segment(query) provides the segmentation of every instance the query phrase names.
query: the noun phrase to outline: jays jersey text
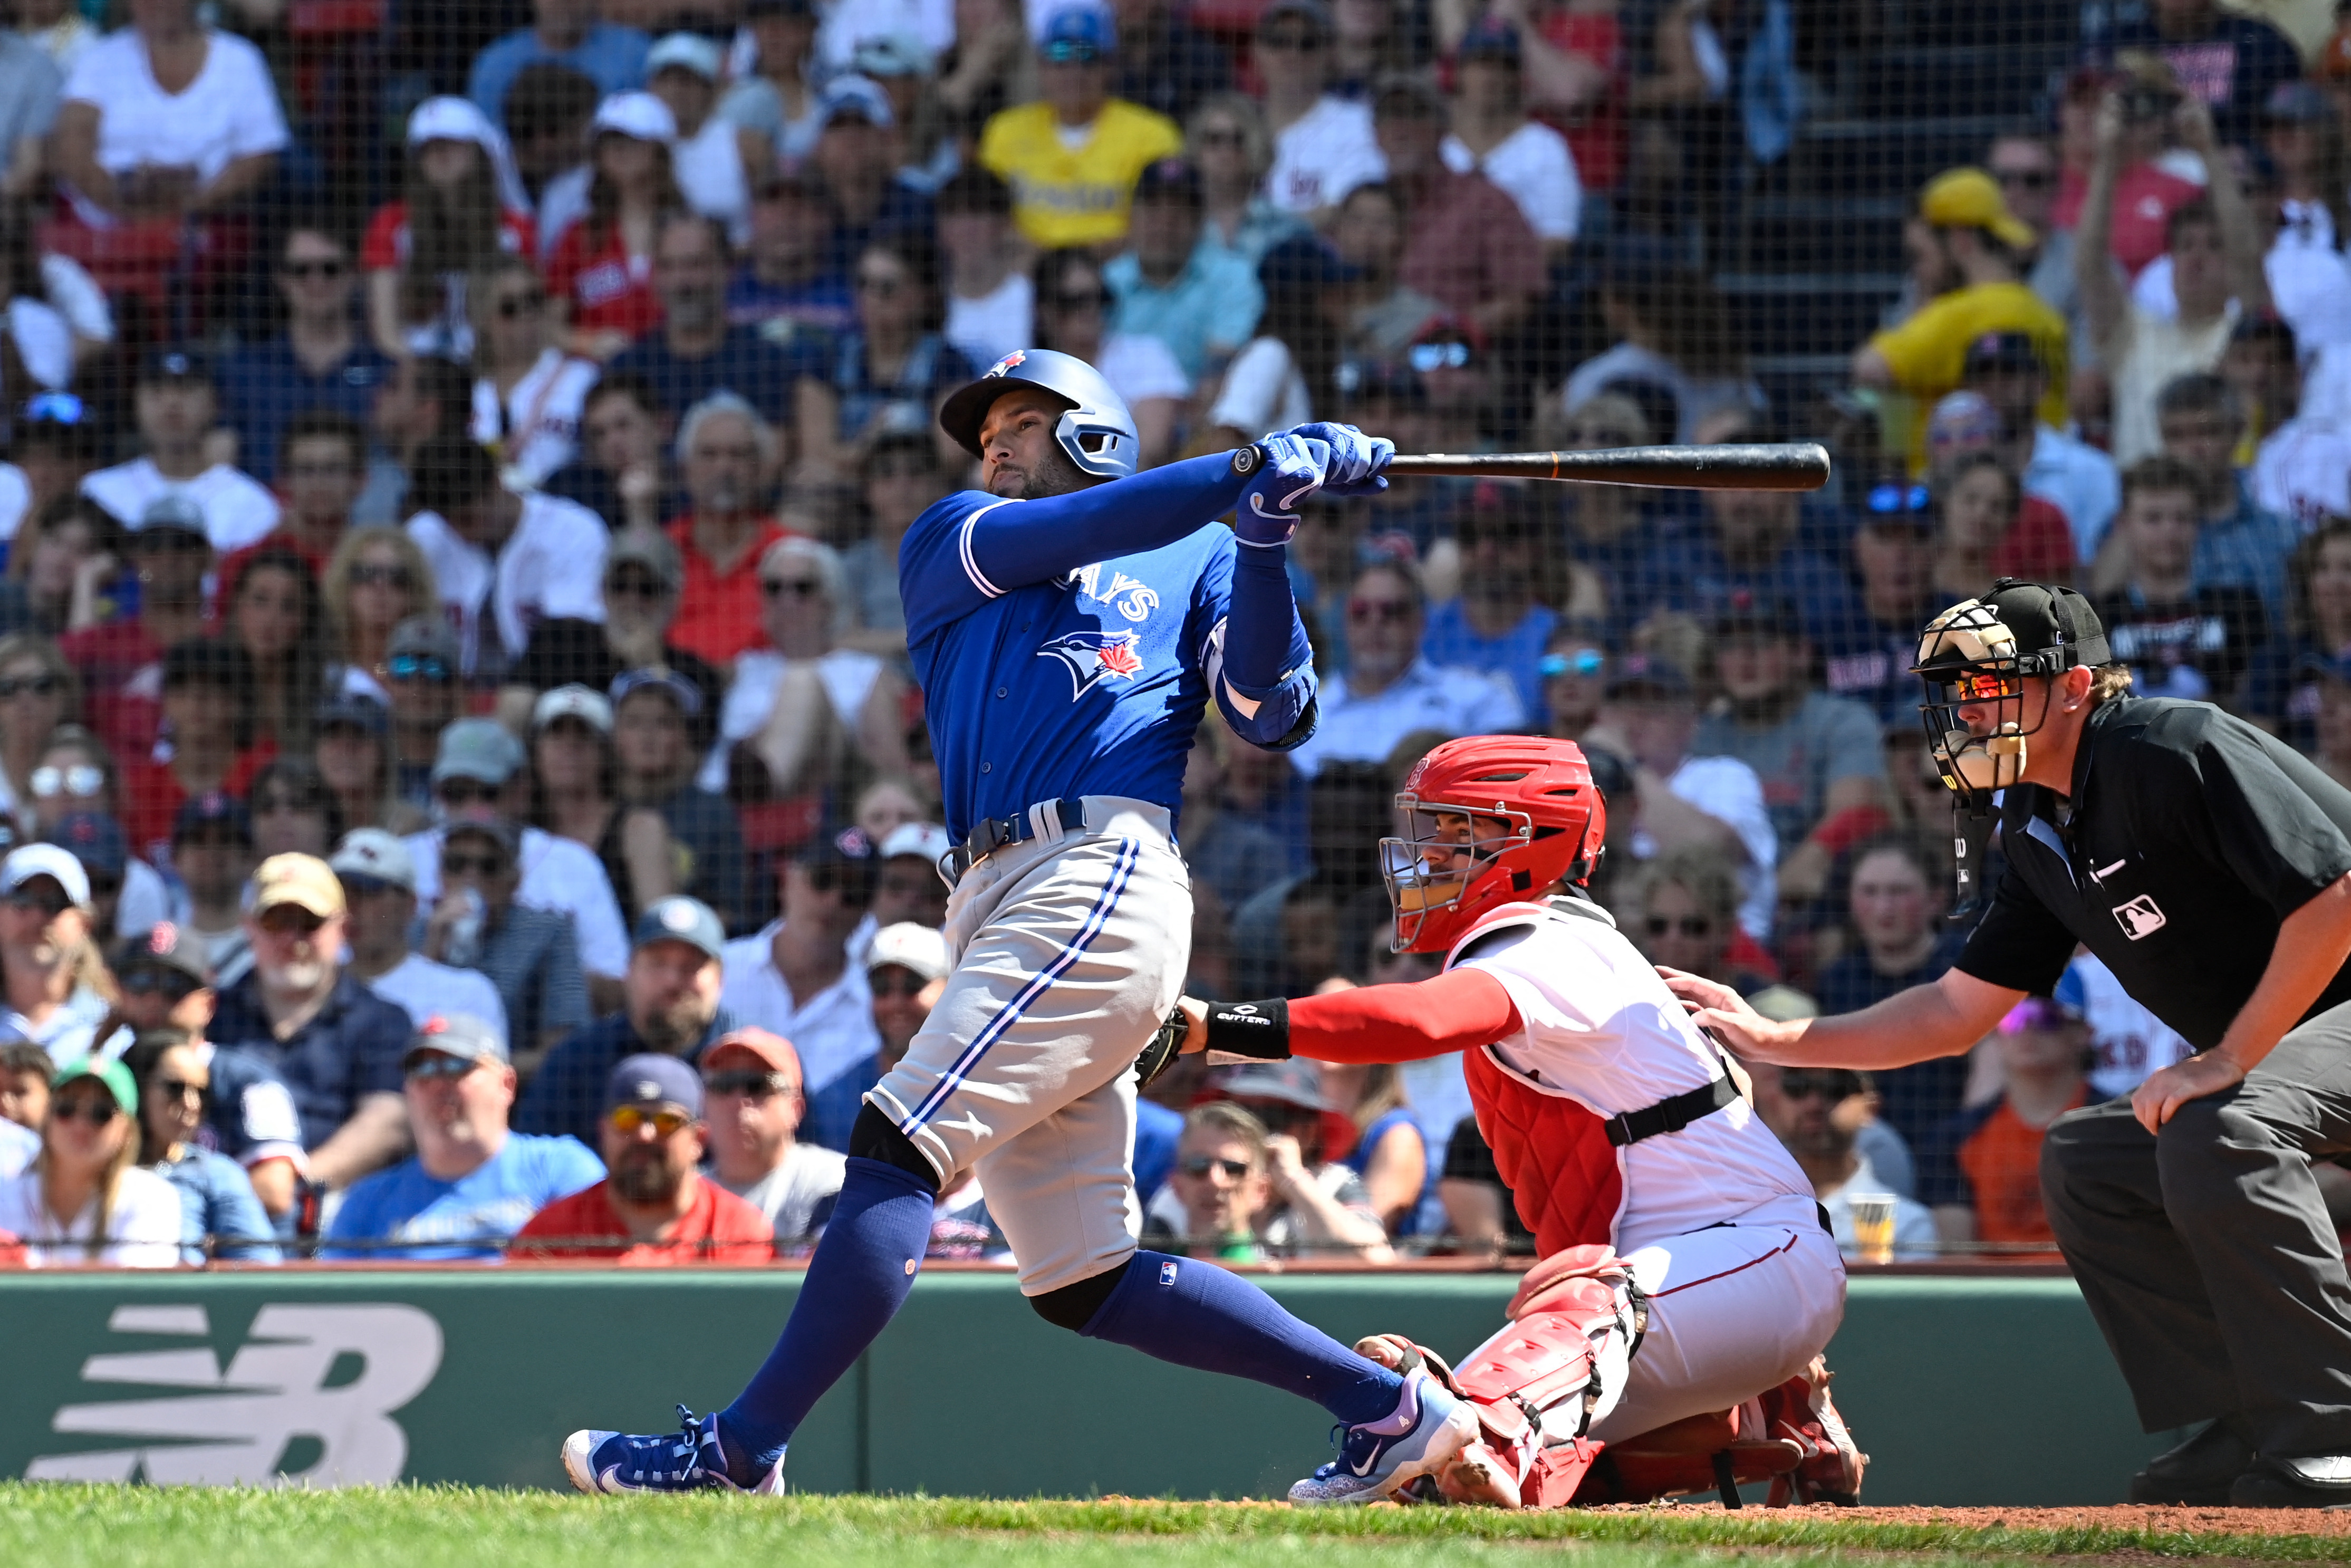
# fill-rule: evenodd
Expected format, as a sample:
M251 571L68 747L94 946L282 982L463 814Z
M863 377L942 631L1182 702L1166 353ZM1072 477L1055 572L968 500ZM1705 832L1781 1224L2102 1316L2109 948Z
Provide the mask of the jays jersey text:
M1124 796L1177 809L1186 755L1211 691L1236 731L1259 745L1294 744L1309 731L1314 680L1303 632L1275 558L1269 593L1261 595L1230 531L1210 520L1232 507L1245 483L1217 456L1198 458L1066 496L1021 502L968 490L939 501L913 524L900 549L900 578L913 664L925 698L950 833L960 841L978 821L1012 814L1039 800L1096 794ZM1288 622L1287 653L1277 670L1226 669L1226 622L1232 614L1280 616Z

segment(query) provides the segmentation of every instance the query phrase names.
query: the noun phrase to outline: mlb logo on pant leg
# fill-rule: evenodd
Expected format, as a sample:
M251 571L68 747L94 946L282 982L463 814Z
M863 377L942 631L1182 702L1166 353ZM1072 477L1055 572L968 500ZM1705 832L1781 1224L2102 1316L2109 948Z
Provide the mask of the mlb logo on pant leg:
M2165 927L2168 919L2149 895L2141 894L2111 910L2127 937L2133 941L2140 940Z
M1178 1270L1178 1263L1173 1260L1166 1260L1160 1265L1158 1283L1164 1287L1172 1286L1176 1281Z

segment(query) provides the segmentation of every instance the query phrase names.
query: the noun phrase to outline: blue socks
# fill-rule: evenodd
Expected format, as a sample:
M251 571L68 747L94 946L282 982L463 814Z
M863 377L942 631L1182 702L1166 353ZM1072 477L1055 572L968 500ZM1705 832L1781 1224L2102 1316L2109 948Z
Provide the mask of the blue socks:
M719 1413L721 1441L733 1479L746 1486L778 1460L793 1432L820 1397L851 1367L906 1300L925 1251L935 1217L935 1193L929 1184L893 1165L852 1155L834 1210L812 1257L799 1298L775 1348L734 1403Z
M819 1399L852 1364L902 1306L919 1270L933 1224L935 1197L928 1183L890 1164L852 1156L833 1214L812 1258L799 1297L774 1349L733 1404L719 1412L720 1439L732 1479L747 1487L780 1458L792 1433ZM1399 1411L1403 1380L1290 1314L1257 1286L1213 1263L1140 1250L1082 1333L1176 1364L1248 1378L1310 1399L1350 1427L1377 1423Z
M1404 1380L1289 1313L1255 1284L1211 1262L1178 1259L1144 1249L1132 1258L1123 1278L1081 1333L1134 1348L1175 1364L1243 1377L1287 1391L1321 1405L1338 1421L1350 1426L1377 1423L1398 1410Z

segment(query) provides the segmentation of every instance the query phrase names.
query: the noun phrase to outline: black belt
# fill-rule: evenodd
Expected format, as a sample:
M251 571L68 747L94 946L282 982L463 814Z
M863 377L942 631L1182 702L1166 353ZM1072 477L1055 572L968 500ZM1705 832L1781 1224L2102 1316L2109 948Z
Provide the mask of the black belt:
M1667 1099L1642 1109L1610 1117L1604 1123L1610 1144L1620 1148L1659 1134L1680 1131L1698 1120L1738 1101L1741 1097L1736 1084L1723 1077L1699 1088Z
M961 845L944 855L938 871L951 888L972 865L999 849L1038 837L1034 820L1039 808L1034 806L1001 818L983 820L977 824ZM1050 802L1065 832L1081 831L1088 825L1082 798L1065 798Z

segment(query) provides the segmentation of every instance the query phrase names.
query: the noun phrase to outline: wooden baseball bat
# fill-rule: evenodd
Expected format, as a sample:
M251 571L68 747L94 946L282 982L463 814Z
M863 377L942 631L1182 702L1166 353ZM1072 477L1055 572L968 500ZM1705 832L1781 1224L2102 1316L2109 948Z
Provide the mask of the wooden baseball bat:
M1831 474L1830 454L1816 443L1645 446L1612 449L1479 455L1421 455L1395 456L1384 471L1387 475L1528 478L1649 487L1755 491L1813 491L1823 486Z

